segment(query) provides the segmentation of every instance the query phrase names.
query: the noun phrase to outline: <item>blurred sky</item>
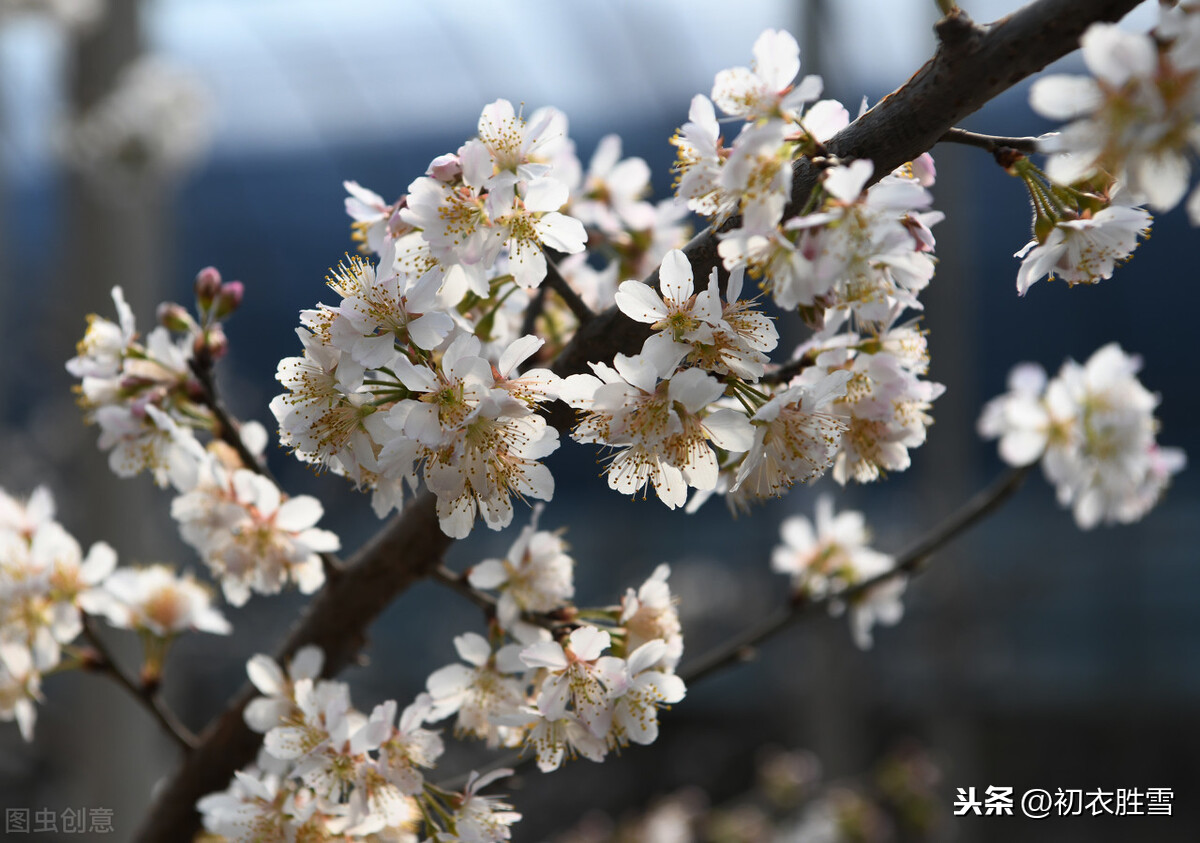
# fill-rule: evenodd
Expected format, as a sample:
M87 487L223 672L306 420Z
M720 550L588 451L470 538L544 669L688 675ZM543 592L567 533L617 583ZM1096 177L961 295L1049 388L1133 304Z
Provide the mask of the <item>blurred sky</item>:
M217 154L314 147L356 140L371 142L401 134L440 133L474 124L481 104L502 96L535 107L552 103L569 114L577 130L598 134L604 125L662 112L684 114L691 95L710 90L714 69L750 63L750 45L765 27L783 27L800 33L803 4L791 0L745 0L736 4L706 0L619 0L590 4L535 0L495 4L486 0L458 0L439 4L372 0L146 0L149 47L195 71L214 93ZM825 0L826 22L819 36L827 66L848 90L887 90L916 69L931 52L936 5L930 0ZM19 174L33 175L47 163L47 137L61 107L62 37L45 23L23 22L0 32L0 132L6 157ZM1016 0L965 0L961 5L980 21L991 20L1018 7ZM1127 20L1129 26L1146 29L1154 15L1149 1Z

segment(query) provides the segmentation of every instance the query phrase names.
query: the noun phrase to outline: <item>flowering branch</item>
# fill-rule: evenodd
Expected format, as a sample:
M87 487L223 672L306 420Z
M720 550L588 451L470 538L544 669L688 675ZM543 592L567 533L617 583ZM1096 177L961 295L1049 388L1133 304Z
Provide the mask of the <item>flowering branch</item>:
M816 599L797 596L787 605L780 607L754 627L692 660L677 673L689 687L722 669L753 660L757 646L818 609L836 603L849 603L873 589L897 577L919 574L933 554L998 510L1022 485L1031 468L1024 467L1010 470L974 496L955 512L919 539L896 559L892 568ZM518 751L495 761L488 769L519 768L533 761L533 756ZM464 774L439 783L440 787L452 790L460 787L467 780Z
M887 581L905 575L918 573L934 553L997 510L1021 487L1029 468L1012 469L979 493L898 557L893 568L819 599L796 599L789 605L778 610L761 623L734 639L702 655L680 671L680 675L689 685L724 668L753 658L753 648L815 609L835 602L849 602Z
M1009 149L1025 153L1032 153L1037 151L1038 137L1001 137L981 134L958 128L952 128L942 135L938 142L949 143L956 143L981 148L993 153L1003 149Z
M876 174L886 174L929 149L952 127L1004 90L1077 47L1080 34L1093 22L1118 19L1137 4L1137 0L1039 0L988 29L972 27L972 38L943 40L934 57L905 84L824 144L839 159L871 159ZM411 504L350 562L341 577L328 583L301 618L275 660L282 664L301 646L314 643L326 651L325 675L332 675L351 661L364 643L366 626L398 595L436 568L451 540L440 530L433 496L426 492ZM197 827L196 799L225 786L234 770L251 760L261 738L242 722L242 710L255 691L247 686L203 733L198 746L161 790L137 839L147 841L184 839ZM612 359L617 352L635 353L649 333L647 327L627 318L614 307L582 322L572 342L559 354L552 369L561 375L587 371L588 361ZM721 263L717 232L708 228L684 248L696 277L704 278ZM789 214L803 208L817 180L819 169L803 159L796 166ZM566 413L551 419L561 430L571 422ZM657 287L657 271L649 279Z
M213 359L205 345L189 362L190 369L201 389L198 401L209 409L216 422L214 435L233 449L245 467L274 481L268 468L246 446L239 432L239 424L229 412L220 397L213 372Z
M190 752L197 744L197 738L178 718L157 692L157 681L140 684L135 683L121 670L108 647L96 630L90 616L83 615L83 634L94 652L87 662L88 669L109 675L154 716L163 728L185 752Z

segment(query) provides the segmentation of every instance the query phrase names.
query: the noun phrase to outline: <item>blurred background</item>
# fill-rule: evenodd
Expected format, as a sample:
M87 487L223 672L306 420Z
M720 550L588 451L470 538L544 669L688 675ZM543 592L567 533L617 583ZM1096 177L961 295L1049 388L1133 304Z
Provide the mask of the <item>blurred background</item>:
M239 417L269 423L277 360L298 353L297 311L329 297L322 278L352 245L341 201L350 178L394 200L433 158L473 136L480 107L497 98L564 109L582 161L610 131L652 166L658 198L670 192L671 133L718 70L750 63L752 42L765 27L790 29L802 45L802 64L853 111L898 86L933 52L934 2L849 0L690 2L567 4L543 0L425 4L364 0L0 0L0 486L21 496L46 483L59 501L59 520L85 545L107 539L127 564L163 560L199 567L168 515L169 499L146 477L120 481L108 471L76 409L64 367L91 311L111 317L110 287L122 284L143 328L163 298L189 303L193 275L209 263L246 284L246 304L227 327L232 350L219 371L228 402ZM842 619L812 618L765 645L758 660L703 682L666 719L661 741L598 766L580 760L554 776L522 775L509 790L525 817L516 839L687 839L630 818L653 804L690 818L715 805L734 818L694 823L696 839L1049 841L1196 840L1200 745L1199 483L1188 470L1143 523L1081 533L1038 475L995 517L945 550L906 593L903 623L877 631L874 649L858 652ZM787 582L767 568L783 517L811 512L818 492L836 492L839 507L865 510L881 551L898 552L1001 470L994 447L974 435L975 418L1015 363L1032 359L1052 371L1112 340L1144 357L1143 383L1162 395L1160 442L1200 455L1200 398L1193 360L1181 355L1194 332L1195 235L1180 210L1159 220L1130 265L1092 289L1042 283L1018 299L1014 253L1029 237L1026 192L978 149L937 147L938 274L924 297L935 379L948 385L912 469L881 484L839 490L828 478L734 522L716 502L691 519L651 501L631 503L604 487L590 449L566 446L550 460L559 486L541 526L569 528L580 603L608 604L667 560L680 599L689 657L743 629L786 598ZM24 744L11 724L0 730L0 808L112 807L117 840L130 838L157 782L173 768L174 749L139 708L101 677L49 677L34 743ZM399 599L373 629L368 666L348 671L357 708L416 695L429 671L455 660L451 637L481 624L476 609L427 583ZM198 730L242 682L246 657L273 650L302 603L293 595L227 610L238 634L182 640L167 673L166 698ZM1174 788L1173 817L1028 819L950 816L956 787ZM318 495L349 552L378 527L365 499L336 477L312 475L280 450L270 460L286 491ZM860 795L821 798L825 814L858 822L854 836L825 836L831 823L800 823L778 839L754 824L759 814L788 813L818 791ZM1028 109L1023 85L968 120L966 128L1004 136L1048 131ZM526 518L521 513L506 534L477 530L450 555L456 569L504 552ZM1012 11L1016 0L961 2L978 21ZM464 770L480 756L455 749L441 763L447 775ZM782 781L808 795L775 802L763 784ZM137 642L113 632L110 638L134 669ZM1127 22L1145 31L1154 19L1146 3Z

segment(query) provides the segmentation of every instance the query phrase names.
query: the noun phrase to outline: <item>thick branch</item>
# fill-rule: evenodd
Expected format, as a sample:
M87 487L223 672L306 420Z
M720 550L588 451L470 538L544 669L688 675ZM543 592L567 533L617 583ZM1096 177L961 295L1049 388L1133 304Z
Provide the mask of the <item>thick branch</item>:
M1136 5L1139 0L1038 0L1006 19L963 38L944 38L936 55L904 85L827 142L830 153L843 159L864 158L874 161L877 173L886 173L928 150L950 129L995 96L1075 48L1083 31L1093 22L1117 20ZM439 529L432 497L426 494L392 522L378 539L362 551L338 580L329 584L304 615L279 655L282 660L305 643L318 643L329 651L327 670L334 673L353 657L364 638L366 626L390 601L437 565L449 543ZM243 725L240 713L250 693L244 690L202 735L200 745L162 789L139 836L141 841L172 841L189 838L199 821L193 805L200 796L225 787L234 770L251 759L260 739ZM614 307L584 323L556 361L553 369L561 375L585 371L588 360L611 360L616 352L636 353L647 335L646 327L621 316ZM697 278L704 278L720 263L715 232L706 229L685 247ZM790 213L802 206L816 182L816 168L802 161L797 165ZM560 430L571 424L569 414L551 416ZM657 273L649 280L657 285Z

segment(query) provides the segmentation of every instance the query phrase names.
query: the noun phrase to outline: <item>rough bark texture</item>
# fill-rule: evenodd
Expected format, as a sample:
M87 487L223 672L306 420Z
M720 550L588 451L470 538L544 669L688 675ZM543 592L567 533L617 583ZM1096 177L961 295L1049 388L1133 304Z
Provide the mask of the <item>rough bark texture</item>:
M1140 0L1041 0L990 26L978 26L960 13L938 23L939 50L911 79L828 142L829 153L844 159L871 159L878 173L886 173L930 149L942 134L1003 91L1076 48L1079 36L1092 22L1118 20ZM353 659L365 640L367 627L392 600L438 565L450 542L439 529L432 497L427 492L392 521L310 605L276 656L281 662L306 643L322 646L327 653L326 675L333 675ZM243 725L242 710L254 691L246 686L201 736L201 746L189 755L158 796L137 839L167 843L189 839L199 824L194 802L204 794L225 788L234 771L252 760L261 738ZM646 327L621 317L614 307L590 321L558 357L553 367L561 376L586 370L587 361L611 359L616 352L636 353L647 334ZM716 233L706 229L684 248L699 279L720 265ZM817 169L801 161L796 170L791 209L801 207L815 184ZM551 420L562 430L571 422L567 413L555 413Z

